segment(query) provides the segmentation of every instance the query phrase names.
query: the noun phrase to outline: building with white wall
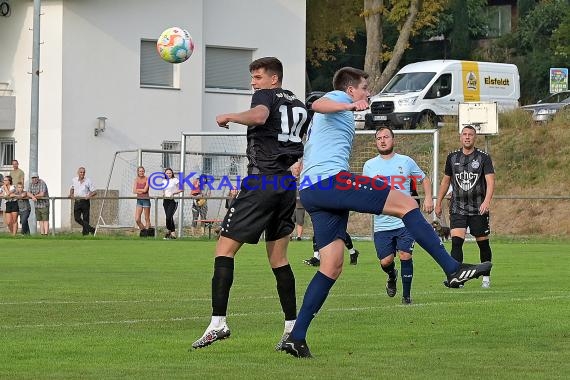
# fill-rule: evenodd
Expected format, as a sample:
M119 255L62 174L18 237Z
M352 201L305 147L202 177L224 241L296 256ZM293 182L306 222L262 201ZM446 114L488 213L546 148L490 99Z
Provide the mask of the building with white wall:
M281 59L285 67L284 86L300 96L304 97L305 49L305 0L173 0L166 2L143 0L42 0L40 64L38 173L47 182L51 196L67 196L71 180L79 166L85 166L89 177L102 189L105 185L114 153L120 150L145 148L161 149L162 141L179 141L181 132L217 130L215 114L248 109L250 100L248 62L263 56L275 56ZM28 0L1 0L9 5L10 13L0 17L0 115L1 172L9 172L11 155L18 159L28 178L30 129L33 2ZM163 30L173 25L189 30L196 46L191 59L179 65L164 64L154 55L153 44ZM56 227L67 227L69 223L69 202L60 202L56 214ZM99 116L107 118L105 131L95 136Z

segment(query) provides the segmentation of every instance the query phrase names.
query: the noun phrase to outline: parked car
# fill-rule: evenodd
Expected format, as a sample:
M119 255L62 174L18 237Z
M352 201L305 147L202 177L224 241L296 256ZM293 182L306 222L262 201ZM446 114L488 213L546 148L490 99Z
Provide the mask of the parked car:
M558 111L566 108L570 109L570 90L568 91L563 91L558 93L552 94L541 100L538 103L524 106L520 108L532 113L533 121L538 122L545 123L551 120Z

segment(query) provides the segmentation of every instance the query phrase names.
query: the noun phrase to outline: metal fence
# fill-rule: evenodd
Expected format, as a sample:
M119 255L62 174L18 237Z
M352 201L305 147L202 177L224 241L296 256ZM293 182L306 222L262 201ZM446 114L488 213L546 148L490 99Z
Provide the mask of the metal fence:
M509 236L555 236L566 237L570 232L570 196L535 196L513 195L495 195L491 207L491 231L492 235ZM91 201L91 215L90 224L97 227L96 234L100 235L109 234L121 234L138 235L138 229L134 221L134 212L131 216L132 224L119 226L98 223L98 211L101 203L106 200L109 204L120 199L128 200L134 204L137 198L133 197L94 197ZM352 213L349 220L348 232L358 239L371 239L373 234L372 225L372 215ZM56 218L56 202L74 202L69 197L49 197L50 203L50 233L54 235L62 233L68 234L74 231L80 231L80 227L73 219L73 206L69 215L70 227L54 229ZM161 202L164 197L151 197L151 223L156 232L155 236L160 236L165 227L165 217ZM205 223L205 237L215 238L215 229L224 215L220 215L219 219L213 219ZM177 231L185 231L179 236L189 236L192 220L184 218L182 225L177 224ZM312 226L309 218L305 218L304 236L309 239L312 235ZM32 203L32 211L29 221L31 229L35 232L35 217ZM209 202L224 202L225 197L208 197ZM180 197L179 202L191 203L194 197ZM444 203L444 224L448 223L447 211ZM425 215L428 221L433 220L433 214Z

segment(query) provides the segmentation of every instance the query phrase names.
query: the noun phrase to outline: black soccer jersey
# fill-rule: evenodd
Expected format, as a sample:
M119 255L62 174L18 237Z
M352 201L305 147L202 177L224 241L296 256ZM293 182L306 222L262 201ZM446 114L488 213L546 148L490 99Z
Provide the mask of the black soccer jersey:
M491 157L486 153L476 148L471 154L465 155L461 149L448 154L445 167L445 174L451 177L452 192L450 213L464 215L478 215L480 206L484 200L487 186L485 175L494 173Z
M291 165L303 155L303 147L302 140L307 130L310 120L306 107L291 91L277 88L275 89L262 89L254 92L251 103L251 108L260 105L266 106L269 110L269 115L264 125L247 127L247 140L248 174L285 174Z

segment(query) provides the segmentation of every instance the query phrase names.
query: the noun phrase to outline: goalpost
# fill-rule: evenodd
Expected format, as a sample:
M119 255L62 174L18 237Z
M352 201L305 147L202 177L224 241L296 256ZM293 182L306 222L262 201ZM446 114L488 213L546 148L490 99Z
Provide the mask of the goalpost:
M439 129L415 129L413 130L393 130L395 136L395 145L394 150L398 153L411 157L432 181L432 191L434 198L437 194L439 179ZM378 154L375 138L376 130L357 130L350 159L350 171L361 175L364 163ZM373 235L373 220L372 216L351 211L348 226L348 232L357 238L372 239Z
M236 179L242 179L247 176L246 139L246 131L242 132L206 132L182 133L181 148L180 172L187 173L206 174L218 181L225 177L229 178L234 185ZM417 130L394 130L397 140L395 149L399 153L407 155L413 158L432 181L432 189L434 196L437 194L438 178L439 129ZM361 175L364 162L378 154L374 137L376 131L357 130L350 159L350 170ZM349 225L349 232L355 236L372 238L372 221L369 215L352 213ZM211 196L225 197L230 189L226 186L222 190L214 186ZM190 202L181 200L179 208L179 219L178 224L182 225L182 214ZM215 216L208 211L208 218L216 217L218 221L224 218L225 211L220 200L219 206L220 212ZM307 234L312 233L312 227L309 222L305 229ZM183 233L180 228L179 234Z
M239 187L240 182L247 176L246 132L227 132L204 132L182 133L180 141L163 143L163 149L144 149L119 151L115 153L99 212L97 228L135 228L134 215L136 204L132 191L137 166L144 166L147 176L159 175L168 167L172 168L180 179L184 190L177 212L177 231L179 238L188 235L193 219L190 181L204 174L209 182L203 186L207 189L207 203L208 209L205 221L210 228L220 223L225 215L225 200L232 185ZM395 149L398 153L412 157L433 182L433 195L437 195L438 181L439 129L421 130L394 130L397 137ZM357 130L350 159L350 170L361 175L364 162L378 154L374 137L376 131L365 131ZM370 215L351 213L348 232L356 237L365 238L372 238L372 219ZM151 222L156 227L165 228L165 217L162 208L162 191L151 187ZM306 218L305 235L310 236L312 229L310 218Z

